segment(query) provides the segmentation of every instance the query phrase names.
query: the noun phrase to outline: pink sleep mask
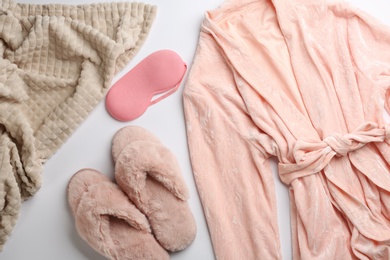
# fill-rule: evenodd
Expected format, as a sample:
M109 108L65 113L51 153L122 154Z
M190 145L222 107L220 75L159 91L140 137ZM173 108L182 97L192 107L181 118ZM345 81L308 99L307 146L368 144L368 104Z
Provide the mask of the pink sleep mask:
M106 108L112 117L120 121L129 121L137 118L143 114L149 106L155 104L173 93L178 89L185 74L187 67L185 63L176 52L169 50L160 50L151 54L144 59L125 75L116 82L111 88L107 94L106 99ZM152 100L153 96L163 94L156 99Z

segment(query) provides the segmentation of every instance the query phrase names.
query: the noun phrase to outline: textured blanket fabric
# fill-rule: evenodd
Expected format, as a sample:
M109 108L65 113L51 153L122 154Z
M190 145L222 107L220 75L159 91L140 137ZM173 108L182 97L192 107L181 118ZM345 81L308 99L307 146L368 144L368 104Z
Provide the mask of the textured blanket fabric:
M16 221L22 201L32 196L40 188L42 164L58 149L103 97L110 86L113 76L128 63L145 41L156 14L156 6L133 2L119 3L107 3L73 6L55 4L51 5L42 5L20 4L6 0L0 2L0 249L4 245Z

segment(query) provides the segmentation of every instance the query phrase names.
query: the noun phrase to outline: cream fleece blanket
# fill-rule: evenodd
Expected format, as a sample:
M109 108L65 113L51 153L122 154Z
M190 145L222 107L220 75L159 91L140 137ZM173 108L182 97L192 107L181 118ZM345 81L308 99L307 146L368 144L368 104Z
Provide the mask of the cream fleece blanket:
M53 155L103 97L110 86L113 77L133 56L139 49L145 40L155 17L157 7L140 3L107 3L75 6L61 5L42 5L20 4L7 0L0 2L0 248L1 250L15 224L22 201L34 195L40 187L42 166L49 157Z

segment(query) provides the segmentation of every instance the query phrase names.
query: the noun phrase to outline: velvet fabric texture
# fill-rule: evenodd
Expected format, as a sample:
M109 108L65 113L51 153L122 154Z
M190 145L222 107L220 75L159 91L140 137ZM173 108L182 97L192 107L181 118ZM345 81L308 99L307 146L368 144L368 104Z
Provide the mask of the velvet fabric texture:
M390 259L390 129L383 118L384 109L389 109L390 62L390 29L365 13L342 1L308 0L231 0L216 10L208 12L202 25L198 47L184 92L185 113L189 146L194 175L218 259L282 259L278 232L274 178L270 165L273 156L278 159L280 179L289 187L291 206L293 253L294 259Z
M142 46L150 30L156 14L156 7L141 3L131 2L123 3L119 2L72 6L56 4L44 5L21 4L8 0L0 1L0 217L0 251L16 222L22 201L34 195L41 185L42 164L55 153L104 96L110 86L113 76L127 64Z

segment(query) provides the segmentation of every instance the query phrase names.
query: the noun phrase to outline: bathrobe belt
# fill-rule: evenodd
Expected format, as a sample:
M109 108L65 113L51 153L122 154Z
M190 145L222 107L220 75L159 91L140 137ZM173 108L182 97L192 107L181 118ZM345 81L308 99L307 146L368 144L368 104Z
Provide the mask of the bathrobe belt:
M349 161L351 165L350 170L360 172L366 177L365 181L371 182L384 191L390 192L390 176L388 167L383 162L383 158L379 158L373 149L382 149L382 145L389 145L390 141L390 125L386 125L379 127L377 123L369 122L365 122L352 132L345 134L334 133L323 140L316 142L300 139L294 144L293 153L296 163L285 164L279 163L279 172L281 180L285 183L292 186L292 190L302 188L300 181L295 185L294 180L304 177L314 176L313 174L320 173L321 181L327 188L329 198L333 205L346 216L353 226L353 233L357 234L356 231L365 237L380 242L388 241L390 238L390 231L388 226L383 218L370 208L370 204L366 200L351 184L354 180L349 179L351 172L340 172L340 167ZM377 143L377 147L368 146L369 143Z
M288 185L295 179L317 173L323 170L335 156L346 156L348 153L353 152L372 142L389 142L390 138L390 125L386 125L383 127L379 127L377 123L371 122L365 122L352 132L346 134L334 133L321 141L317 141L300 139L295 142L293 149L293 155L296 163L279 163L279 172L281 180Z

